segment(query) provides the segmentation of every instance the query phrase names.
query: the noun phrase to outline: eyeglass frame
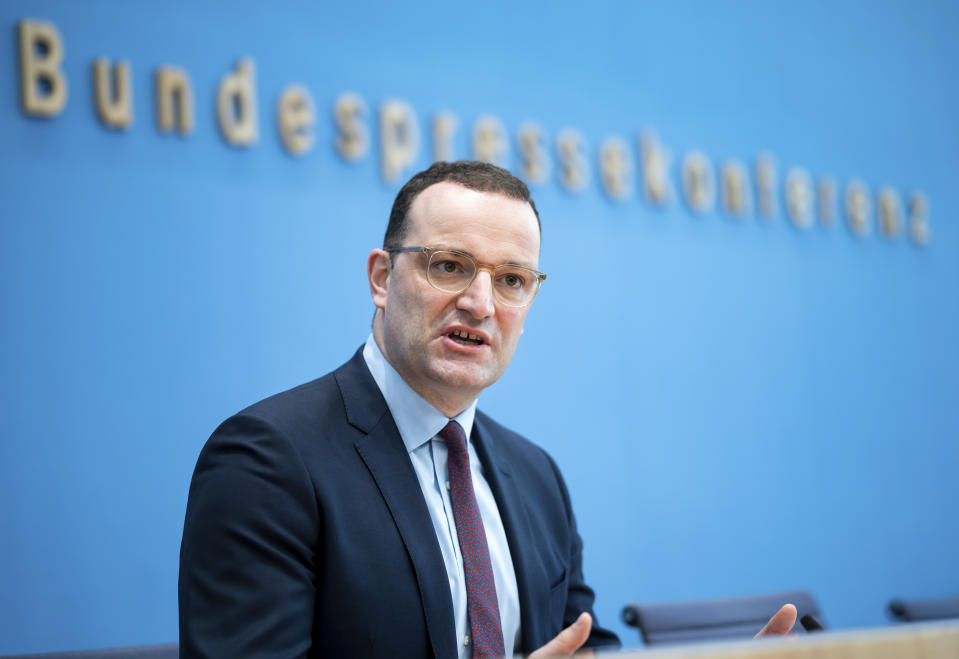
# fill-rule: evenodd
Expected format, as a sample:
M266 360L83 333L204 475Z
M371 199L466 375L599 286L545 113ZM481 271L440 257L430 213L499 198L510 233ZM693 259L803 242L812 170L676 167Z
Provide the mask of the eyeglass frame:
M427 281L435 290L452 295L460 295L470 288L481 269L488 270L492 278L496 269L505 266L509 266L527 271L533 274L536 281L536 288L530 300L522 305L514 305L504 301L496 291L495 285L492 289L495 299L506 306L513 308L522 308L529 307L538 294L542 282L547 278L546 274L529 267L516 264L505 263L498 266L480 263L472 254L461 250L445 248L436 248L424 246L411 247L384 247L384 251L390 254L399 253L423 253L427 255ZM429 277L429 265L432 260L433 254L438 252L446 252L469 259L476 265L475 270L469 282L461 289L457 291L446 291L436 286Z

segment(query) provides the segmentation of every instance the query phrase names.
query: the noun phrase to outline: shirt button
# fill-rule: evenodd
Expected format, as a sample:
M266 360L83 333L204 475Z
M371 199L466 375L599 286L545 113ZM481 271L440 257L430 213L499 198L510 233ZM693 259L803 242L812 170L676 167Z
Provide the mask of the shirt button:
M469 646L470 641L470 637L468 635L464 637L464 640L463 645L465 646Z
M450 481L446 481L446 489L449 491L451 491L451 485Z

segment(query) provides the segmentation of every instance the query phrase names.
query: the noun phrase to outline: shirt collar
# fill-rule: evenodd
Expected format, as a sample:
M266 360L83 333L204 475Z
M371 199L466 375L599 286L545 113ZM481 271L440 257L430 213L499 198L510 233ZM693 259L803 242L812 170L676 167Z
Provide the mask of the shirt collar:
M390 410L407 450L411 452L438 434L450 419L414 391L386 359L371 333L363 349L363 357ZM477 403L475 398L466 409L454 418L462 427L468 439L470 437Z

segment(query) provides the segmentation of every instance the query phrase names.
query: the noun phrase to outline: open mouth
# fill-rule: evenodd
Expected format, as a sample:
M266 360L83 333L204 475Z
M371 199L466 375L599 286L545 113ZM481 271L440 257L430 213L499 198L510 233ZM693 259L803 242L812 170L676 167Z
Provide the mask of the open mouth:
M458 343L465 345L477 346L483 344L483 340L478 336L467 332L463 330L454 330L448 334L449 338Z

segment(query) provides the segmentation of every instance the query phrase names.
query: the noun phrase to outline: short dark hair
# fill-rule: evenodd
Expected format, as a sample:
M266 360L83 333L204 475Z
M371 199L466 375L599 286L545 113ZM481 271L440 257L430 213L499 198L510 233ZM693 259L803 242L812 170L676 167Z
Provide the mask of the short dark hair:
M510 198L525 201L530 205L536 217L538 228L541 233L541 225L539 215L526 184L507 170L485 162L460 160L453 162L436 162L427 169L416 174L401 188L394 201L383 243L384 248L399 246L406 234L408 212L415 198L425 189L437 183L448 181L479 192L494 192Z

